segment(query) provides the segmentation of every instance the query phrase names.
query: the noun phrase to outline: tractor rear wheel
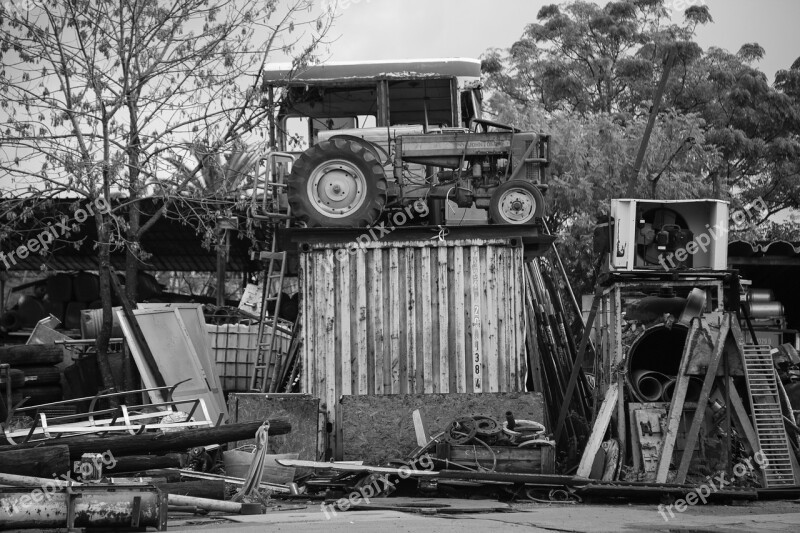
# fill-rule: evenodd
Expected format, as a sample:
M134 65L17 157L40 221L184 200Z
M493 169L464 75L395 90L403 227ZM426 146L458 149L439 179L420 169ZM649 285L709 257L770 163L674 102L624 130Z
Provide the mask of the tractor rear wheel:
M526 224L533 223L536 218L541 218L544 213L544 199L542 194L533 183L521 180L512 180L501 184L493 193L490 200L489 212L492 222L500 224Z
M305 151L293 165L288 184L287 193L293 215L310 227L328 226L333 227L364 227L376 222L384 208L387 196L387 182L384 170L379 161L365 143L349 139L336 138L321 142Z

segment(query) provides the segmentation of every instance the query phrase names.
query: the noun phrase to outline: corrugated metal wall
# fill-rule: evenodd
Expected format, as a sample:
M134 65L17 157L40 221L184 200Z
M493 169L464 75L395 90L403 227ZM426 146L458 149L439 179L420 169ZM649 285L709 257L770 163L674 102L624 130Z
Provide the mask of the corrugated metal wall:
M324 399L331 418L340 395L470 392L523 392L526 373L522 281L523 249L505 240L476 239L456 241L370 242L352 254L338 245L312 245L309 251L301 252L301 288L303 300L304 391Z

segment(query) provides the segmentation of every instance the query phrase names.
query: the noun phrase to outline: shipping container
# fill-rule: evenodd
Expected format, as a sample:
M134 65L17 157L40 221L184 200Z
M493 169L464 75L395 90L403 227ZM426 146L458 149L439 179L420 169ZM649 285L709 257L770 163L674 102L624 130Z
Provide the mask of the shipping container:
M340 244L303 244L300 251L301 289L302 293L303 391L323 399L331 421L335 420L335 407L341 395L498 392L524 392L526 373L522 284L523 248L518 238L447 240L433 239L396 242L354 242L347 246Z

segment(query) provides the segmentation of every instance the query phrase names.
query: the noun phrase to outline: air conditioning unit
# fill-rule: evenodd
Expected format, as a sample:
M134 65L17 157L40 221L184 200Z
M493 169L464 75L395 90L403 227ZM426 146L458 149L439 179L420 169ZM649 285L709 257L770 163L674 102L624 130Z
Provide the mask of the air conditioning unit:
M727 269L727 256L729 217L728 202L710 199L692 200L663 200L615 199L611 202L611 238L609 243L610 271L702 269L723 270Z

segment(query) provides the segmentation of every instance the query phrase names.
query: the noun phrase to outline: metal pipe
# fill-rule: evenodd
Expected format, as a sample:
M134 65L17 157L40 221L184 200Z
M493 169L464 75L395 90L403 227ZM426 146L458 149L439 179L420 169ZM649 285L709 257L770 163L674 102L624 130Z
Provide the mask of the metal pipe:
M775 298L774 292L770 289L766 288L751 288L747 293L747 299L746 297L748 303L760 303L773 301Z
M663 391L662 379L658 376L664 376L656 372L645 370L636 370L632 375L634 385L642 397L647 401L653 402L658 400L662 397Z
M697 401L699 398L702 386L702 380L693 376L689 381L686 394L685 401L690 402ZM661 401L667 402L671 401L674 391L677 379L671 376L662 386L663 392L662 391Z
M13 487L26 487L31 489L35 489L43 487L52 487L60 489L64 489L68 487L92 487L96 488L102 485L89 485L73 481L68 482L56 479L52 479L28 476L0 473L0 485L9 485ZM169 504L173 505L190 506L198 507L212 511L217 511L238 514L241 510L241 504L235 502L215 500L205 498L193 497L170 494L168 498ZM121 487L118 485L112 485L110 488Z
M784 308L782 302L772 301L766 301L762 302L750 302L745 304L751 318L755 319L776 317L784 315Z
M150 485L87 485L71 487L55 487L54 480L42 479L46 483L33 486L0 488L0 529L50 528L102 528L114 530L133 527L165 529L167 512L167 499L157 488Z

